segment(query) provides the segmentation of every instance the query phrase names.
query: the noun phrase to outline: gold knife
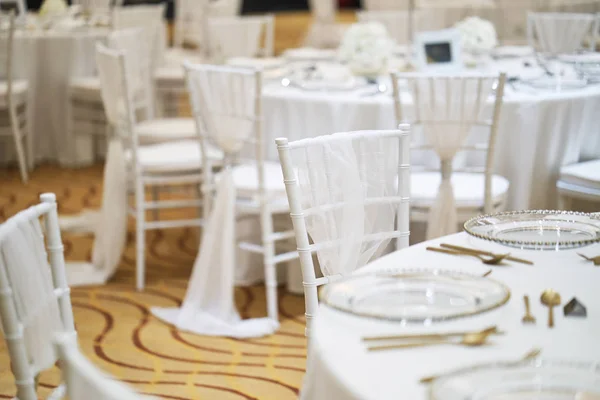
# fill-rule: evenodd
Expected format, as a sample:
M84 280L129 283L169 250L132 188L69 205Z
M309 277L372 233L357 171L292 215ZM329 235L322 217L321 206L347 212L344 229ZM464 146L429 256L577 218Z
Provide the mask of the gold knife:
M445 243L441 243L440 246L444 248L451 249L457 251L488 256L494 256L495 254L491 252L480 250L459 246ZM511 256L507 256L506 260L517 262L529 265L534 265L534 263L528 260L523 259Z

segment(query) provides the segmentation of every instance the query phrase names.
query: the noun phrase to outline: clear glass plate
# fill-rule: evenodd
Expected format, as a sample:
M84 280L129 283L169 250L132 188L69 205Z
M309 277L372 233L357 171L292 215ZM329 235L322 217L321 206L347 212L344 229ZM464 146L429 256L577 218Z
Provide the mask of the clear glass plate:
M581 89L587 86L588 83L586 79L574 77L546 76L530 79L523 79L519 83L536 89L558 92Z
M596 363L537 360L520 363L508 363L469 368L440 377L433 382L430 388L429 400L590 400L600 400L600 371Z
M526 210L528 211L507 212L478 216L467 221L464 226L466 232L478 238L495 242L512 247L535 250L561 250L586 246L600 241L600 219L598 215L583 213L564 211L536 210Z
M333 308L360 316L389 320L419 323L451 319L480 313L500 306L507 302L510 296L509 289L499 282L479 276L456 272L437 270L421 270L392 269L370 274L362 274L326 285L320 292L321 302Z

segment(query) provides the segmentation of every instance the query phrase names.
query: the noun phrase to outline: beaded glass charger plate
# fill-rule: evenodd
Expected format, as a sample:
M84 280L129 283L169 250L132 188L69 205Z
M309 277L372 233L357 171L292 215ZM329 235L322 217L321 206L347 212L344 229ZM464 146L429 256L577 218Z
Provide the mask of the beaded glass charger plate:
M430 389L429 400L462 400L466 399L481 400L600 400L600 370L597 363L538 360L519 363L508 363L469 368L446 375L435 380Z
M534 250L561 250L581 247L595 243L600 241L600 219L598 215L583 213L563 211L537 210L530 211L504 212L494 214L478 216L467 221L464 226L466 232L475 237L512 247Z
M510 290L499 282L479 276L458 272L435 270L388 269L368 274L362 274L332 283L324 287L320 293L321 302L333 308L359 316L412 323L428 323L467 316L484 312L503 305L510 297Z

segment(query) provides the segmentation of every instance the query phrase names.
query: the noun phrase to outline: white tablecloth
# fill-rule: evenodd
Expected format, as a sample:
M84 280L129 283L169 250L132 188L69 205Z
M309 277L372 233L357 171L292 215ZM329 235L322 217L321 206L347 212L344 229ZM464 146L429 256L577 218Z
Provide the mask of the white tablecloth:
M600 361L600 347L597 342L600 331L600 299L597 287L600 269L575 254L578 250L589 255L600 254L600 246L596 245L577 250L560 252L509 251L514 255L535 261L534 266L512 263L508 266L494 267L490 278L504 283L511 289L511 297L508 303L498 309L471 317L439 323L429 327L403 327L399 324L356 317L321 305L314 324L314 335L309 342L308 365L301 397L308 400L334 399L339 400L353 399L368 400L402 399L419 400L426 398L426 386L419 383L420 378L480 363L518 359L533 348L542 348L542 357L558 359ZM468 330L478 330L495 324L507 334L490 338L493 345L477 348L469 348L448 345L417 349L387 351L372 353L367 352L361 340L362 336L414 332ZM404 249L379 259L364 268L364 272L393 267L429 267L483 273L489 268L472 257L459 257L426 251L424 247L446 242L506 252L508 248L471 238L464 233L460 233ZM556 326L552 330L547 327L548 310L539 301L540 293L547 288L553 288L561 294L563 304L555 309ZM562 307L575 296L587 307L587 318L564 317ZM525 294L530 295L532 311L538 322L534 325L523 325L521 319L524 313L523 298Z
M560 166L582 160L600 157L600 127L597 122L597 114L600 109L600 85L589 86L583 89L559 93L519 91L513 91L511 85L507 85L497 140L495 173L505 176L511 183L508 199L508 209L549 208L557 207L555 185ZM281 136L294 140L339 132L368 129L392 129L396 126L393 111L393 100L389 94L362 96L374 88L345 92L329 92L307 91L274 83L265 87L264 98L265 135L267 146L267 157L274 162L278 160L274 139ZM533 67L525 68L522 60L491 64L487 69L507 71L510 75L529 74ZM527 60L534 66L533 60Z
M67 130L68 82L75 77L91 76L95 75L95 43L99 40L104 40L108 33L108 29L98 28L92 28L84 30L62 31L17 31L15 38L15 78L27 79L29 83L29 117L31 122L30 131L33 146L32 153L36 161L57 161L63 165L73 165L77 160L77 151L74 139ZM0 153L0 160L12 159L12 142L5 153Z

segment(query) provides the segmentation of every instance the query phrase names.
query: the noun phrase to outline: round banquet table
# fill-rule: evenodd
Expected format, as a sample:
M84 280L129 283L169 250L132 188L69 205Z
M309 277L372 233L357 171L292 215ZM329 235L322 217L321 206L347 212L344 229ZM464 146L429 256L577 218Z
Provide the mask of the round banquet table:
M314 323L313 335L309 342L307 371L301 394L302 399L361 399L404 399L419 400L427 398L427 386L419 383L419 379L426 376L442 374L458 368L489 362L517 360L535 347L542 349L541 357L569 360L600 361L600 347L597 342L600 331L600 298L597 287L600 269L578 256L577 252L592 255L600 254L600 244L576 250L540 252L510 249L496 244L472 238L465 233L459 233L417 245L392 253L373 262L356 273L366 273L393 267L433 269L437 268L479 274L485 273L489 267L471 257L462 257L425 251L425 247L439 244L443 242L501 252L510 251L512 255L534 261L533 266L508 262L509 266L495 266L490 277L510 287L511 298L505 305L494 310L473 316L419 327L364 318L341 312L321 304ZM424 348L368 352L360 339L364 336L398 334L403 333L478 330L495 324L506 334L490 336L490 346L470 348L459 346L441 345ZM555 328L547 328L548 309L541 304L539 298L542 291L552 287L561 294L563 304L555 309ZM587 309L587 318L564 317L562 307L575 296ZM523 297L526 293L531 298L531 311L538 321L533 325L523 325L521 319L524 314Z
M96 72L95 53L95 43L99 40L104 40L110 31L106 28L89 28L87 29L59 30L20 30L15 33L14 54L15 78L25 79L29 82L28 113L30 124L30 136L33 147L30 152L35 161L57 161L63 165L74 165L77 161L77 151L74 138L70 137L67 128L68 84L71 79L77 77L93 76ZM1 160L13 158L12 146L7 146L6 153L1 155Z
M600 127L597 122L597 114L600 109L600 85L592 85L582 89L560 92L534 92L530 90L514 90L511 85L507 85L498 131L494 172L507 178L511 185L508 198L507 209L538 209L555 208L557 199L555 184L561 166L579 161L600 157ZM352 91L308 91L289 86L285 87L278 81L265 85L263 105L265 122L264 129L269 160L278 161L274 138L282 136L294 140L339 132L369 129L393 129L395 125L391 93L368 96L373 88L363 88ZM536 66L534 59L504 60L491 63L486 69L494 72L505 71L511 76L538 74L533 67L524 67L524 61Z

